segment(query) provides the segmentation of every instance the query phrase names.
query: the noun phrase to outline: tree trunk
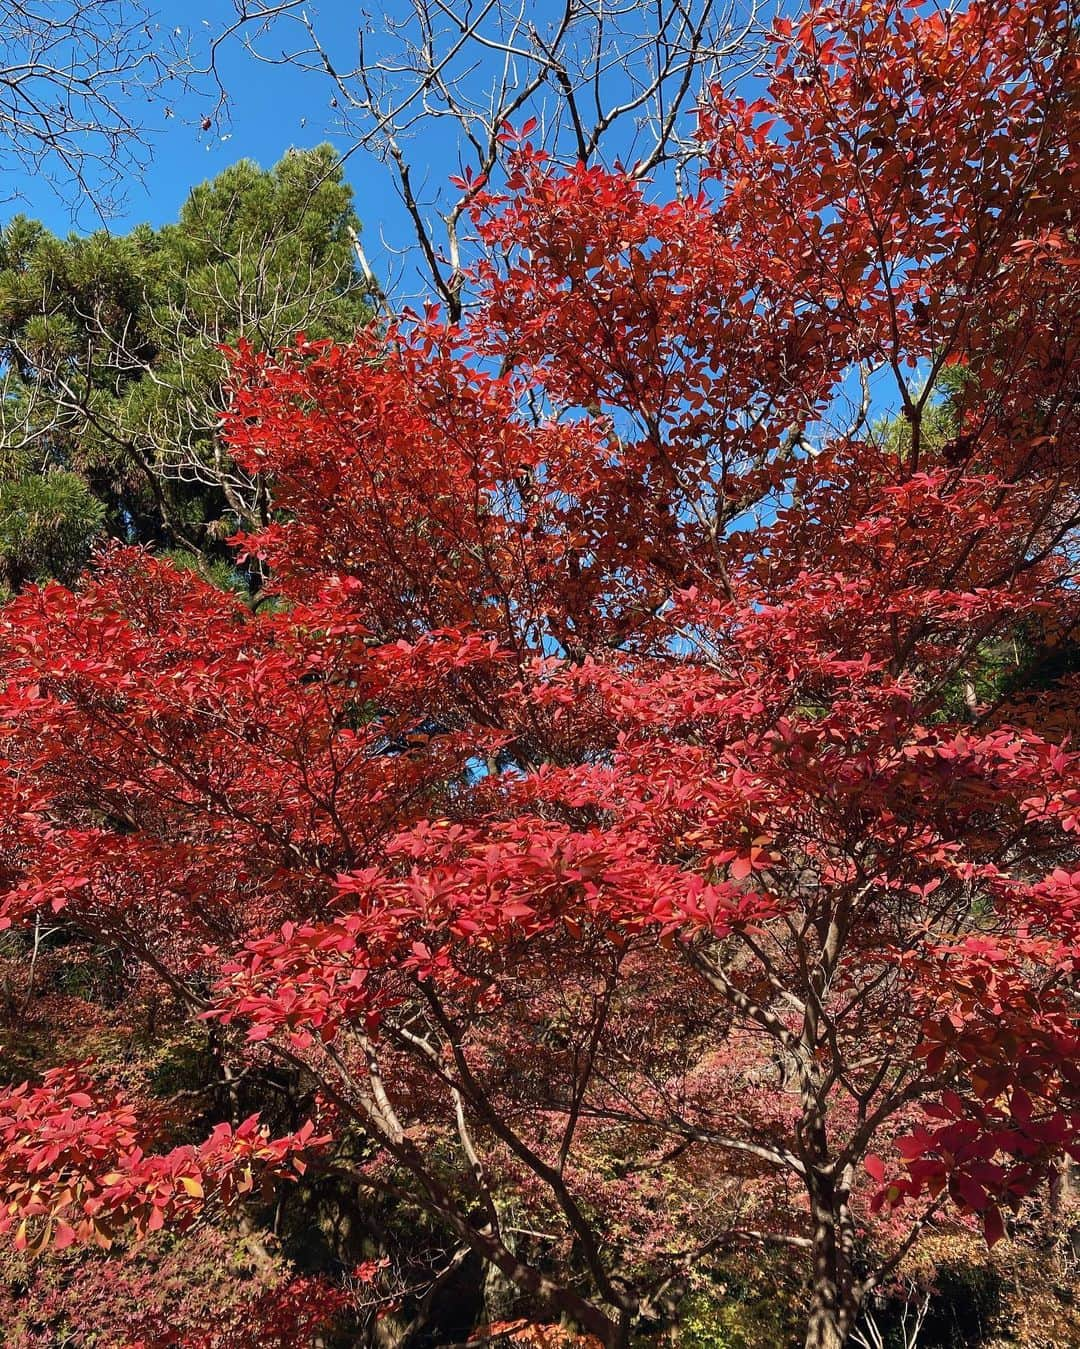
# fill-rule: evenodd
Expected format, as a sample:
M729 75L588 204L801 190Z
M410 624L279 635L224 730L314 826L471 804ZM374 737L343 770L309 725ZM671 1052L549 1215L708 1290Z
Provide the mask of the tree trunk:
M807 1326L805 1349L843 1349L847 1336L842 1327L837 1309L826 1301L819 1300L819 1293L815 1290Z
M514 1316L519 1293L515 1286L495 1264L487 1263L484 1268L482 1287L483 1314L486 1323L491 1323L510 1319Z
M847 1340L848 1326L842 1312L841 1277L841 1254L837 1238L837 1222L834 1203L835 1191L832 1179L819 1173L811 1178L810 1192L813 1227L813 1278L811 1303L807 1326L805 1349L841 1349Z

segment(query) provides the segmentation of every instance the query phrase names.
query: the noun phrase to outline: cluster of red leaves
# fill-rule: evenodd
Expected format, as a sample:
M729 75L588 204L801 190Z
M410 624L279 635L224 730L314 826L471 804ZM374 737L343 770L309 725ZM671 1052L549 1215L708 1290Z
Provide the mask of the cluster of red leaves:
M68 1068L49 1071L37 1088L24 1083L0 1095L0 1195L0 1234L13 1232L16 1249L52 1245L61 1250L77 1241L91 1241L108 1249L118 1229L155 1232L168 1224L183 1228L191 1223L204 1207L208 1193L224 1203L254 1188L257 1173L283 1176L304 1171L301 1153L313 1143L313 1125L305 1125L293 1136L271 1139L253 1116L234 1128L223 1122L200 1146L182 1146L160 1154L147 1153L147 1124L133 1105L117 1096L104 1096L82 1069Z
M0 1265L0 1314L10 1349L52 1349L57 1343L92 1343L106 1349L164 1349L172 1345L188 1349L249 1349L264 1344L289 1349L309 1345L339 1317L347 1300L339 1287L320 1279L290 1277L283 1261L262 1246L256 1252L227 1220L223 1223L199 1222L179 1240L168 1230L139 1240L123 1239L109 1252L73 1248L34 1256L6 1251Z
M340 1289L320 1278L296 1277L263 1291L225 1316L218 1315L201 1327L178 1330L163 1323L162 1318L151 1314L135 1339L127 1341L117 1349L291 1349L316 1342L319 1334L333 1327L335 1321L348 1306L349 1298Z
M699 875L658 861L653 840L631 832L574 831L541 818L520 815L503 826L481 831L439 820L391 840L387 853L424 862L403 878L370 870L339 877L336 889L341 899L361 899L364 908L322 925L285 925L279 935L248 944L242 959L225 966L214 1010L224 1021L242 1018L250 1024L249 1039L260 1040L286 1028L294 1045L304 1047L313 1033L331 1041L341 1026L361 1022L374 1033L384 1012L404 999L390 991L402 976L418 978L459 997L467 988L482 989L487 982L466 974L455 955L476 947L490 951L555 931L579 938L584 928L599 926L628 933L650 928L665 933L701 922L715 935L768 916L773 906L767 897L745 892L731 881L708 883ZM732 880L744 878L736 861Z

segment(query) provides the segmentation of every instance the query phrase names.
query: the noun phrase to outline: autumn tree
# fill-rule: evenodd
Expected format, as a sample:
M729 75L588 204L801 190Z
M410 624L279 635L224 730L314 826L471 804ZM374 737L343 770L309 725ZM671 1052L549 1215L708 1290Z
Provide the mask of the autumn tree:
M753 102L717 82L698 112L707 170L697 193L659 202L631 172L585 164L567 171L509 128L506 189L473 192L479 306L456 323L434 309L340 345L302 340L277 356L239 346L227 437L237 464L274 482L274 517L235 542L269 570L277 603L258 612L135 549L114 549L77 587L30 590L4 609L4 922L52 915L82 942L119 952L133 989L168 989L174 1011L212 1029L226 1078L273 1081L297 1111L279 1127L241 1117L242 1090L221 1093L210 1136L175 1142L175 1124L83 1067L58 1067L0 1100L2 1225L21 1242L111 1240L122 1229L189 1225L208 1203L242 1203L260 1166L285 1194L299 1167L384 1202L413 1207L507 1280L525 1317L561 1317L612 1347L676 1321L689 1276L734 1249L787 1251L805 1270L807 1349L837 1349L853 1336L866 1303L931 1225L976 1222L993 1243L1018 1205L1077 1147L1080 759L1058 728L1078 689L1067 669L1029 690L1038 718L979 693L986 651L1029 620L1077 621L1077 176L1080 171L1077 13L1057 0L1008 6L833 5L775 25L769 79ZM859 374L890 391L904 434L875 433ZM949 426L933 410L950 369Z

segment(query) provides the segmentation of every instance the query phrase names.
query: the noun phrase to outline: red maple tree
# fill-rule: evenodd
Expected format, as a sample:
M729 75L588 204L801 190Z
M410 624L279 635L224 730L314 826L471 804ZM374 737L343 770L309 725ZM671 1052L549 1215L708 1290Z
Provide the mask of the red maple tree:
M184 1224L205 1204L307 1163L363 1192L418 1206L503 1275L532 1309L559 1312L610 1346L675 1314L688 1272L736 1245L780 1245L807 1262L807 1346L834 1349L925 1227L949 1207L982 1220L988 1239L1065 1153L1079 1159L1080 1061L1074 982L1080 948L1080 757L1064 736L1078 683L1064 675L1027 696L985 673L1018 632L1076 630L1080 347L1078 15L1060 0L947 8L847 0L776 25L774 67L753 102L716 88L699 114L708 170L696 195L658 204L630 172L558 169L521 137L507 195L476 197L479 304L459 325L430 314L362 333L348 349L304 342L275 358L239 351L229 437L238 462L274 483L274 521L237 547L263 560L274 602L254 608L136 550L114 547L73 593L54 585L24 593L3 610L3 923L48 915L140 967L220 1036L232 1066L286 1064L321 1118L277 1139L254 1121L224 1121L207 1143L152 1151L153 1121L91 1079L94 1065L59 1069L0 1098L0 1224L21 1242L107 1240L122 1225ZM871 427L856 371L899 411L893 425Z

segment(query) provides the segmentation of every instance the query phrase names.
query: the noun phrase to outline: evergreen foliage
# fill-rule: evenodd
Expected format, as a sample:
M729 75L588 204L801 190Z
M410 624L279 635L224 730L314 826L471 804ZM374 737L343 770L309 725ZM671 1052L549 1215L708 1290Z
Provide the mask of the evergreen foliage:
M312 338L349 339L370 312L351 242L359 223L332 148L289 153L269 172L244 159L190 192L177 222L156 230L144 225L121 237L102 232L59 239L37 222L18 216L0 234L0 359L5 367L0 438L7 451L0 525L5 571L15 583L46 574L59 575L85 558L90 541L103 525L112 536L186 550L209 560L223 555L222 542L238 525L263 521L266 492L256 480L233 469L217 432L227 398L225 348L246 340L257 350L275 349L303 330ZM39 527L46 519L57 537L47 543Z

